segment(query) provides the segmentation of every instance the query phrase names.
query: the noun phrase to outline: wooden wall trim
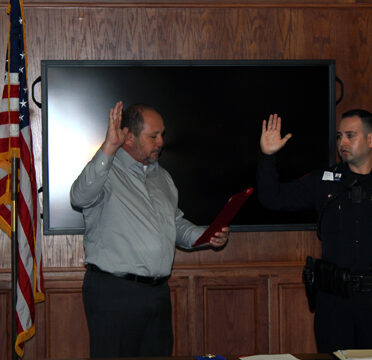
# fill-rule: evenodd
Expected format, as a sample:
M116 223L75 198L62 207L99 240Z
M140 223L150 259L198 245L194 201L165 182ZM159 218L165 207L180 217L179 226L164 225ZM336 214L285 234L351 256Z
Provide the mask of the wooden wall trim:
M174 0L132 0L128 1L112 0L93 0L84 2L60 0L54 0L46 2L35 0L23 1L25 8L29 7L42 8L130 8L137 8L141 7L146 8L272 8L362 8L372 8L372 0L336 0L332 1L326 0L311 0L313 1L302 0L298 1L294 0L286 0L282 1L274 0L262 0L258 2L257 0L226 0L222 1L214 0L185 0L178 2ZM6 7L8 4L8 0L0 0L0 7Z
M246 277L248 272L252 276L261 276L263 275L271 277L283 276L285 274L292 274L293 277L300 272L305 262L297 261L292 261L288 262L271 262L259 263L233 264L182 265L174 265L171 280L179 279L183 277L192 278L197 278L201 273L205 276L213 276L217 273L226 278L237 277ZM85 267L72 267L70 268L45 268L43 272L45 284L47 289L64 289L67 287L72 289L81 288L81 283L84 277L85 271ZM0 269L0 290L11 290L11 273L10 269Z
M281 269L287 270L290 269L296 269L300 268L304 265L304 261L280 261L276 262L250 262L244 263L222 264L174 264L172 273L177 273L186 272L215 270L224 271L244 270L253 269L270 271L274 269L277 271ZM81 280L85 272L85 267L58 267L54 268L43 268L44 279L47 281L66 281L66 277L69 280ZM0 268L0 283L8 283L11 279L11 269L7 268ZM0 288L4 288L1 284Z

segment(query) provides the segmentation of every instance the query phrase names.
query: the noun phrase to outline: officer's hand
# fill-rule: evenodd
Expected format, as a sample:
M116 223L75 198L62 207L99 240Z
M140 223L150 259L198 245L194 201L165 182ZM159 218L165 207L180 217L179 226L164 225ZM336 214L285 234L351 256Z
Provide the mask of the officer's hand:
M260 143L261 150L264 154L271 155L275 153L281 149L292 136L292 134L288 134L283 138L281 138L281 118L276 114L271 114L268 121L263 120L262 127L262 131Z

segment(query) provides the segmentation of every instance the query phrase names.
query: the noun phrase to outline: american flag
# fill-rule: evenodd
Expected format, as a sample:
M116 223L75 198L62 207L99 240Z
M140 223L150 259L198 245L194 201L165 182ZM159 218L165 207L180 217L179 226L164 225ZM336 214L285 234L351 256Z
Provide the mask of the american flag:
M5 82L2 96L0 112L0 228L11 237L11 162L12 156L19 157L19 181L17 226L18 238L18 261L17 302L15 312L17 335L15 346L15 351L21 358L24 353L24 342L31 338L35 332L35 302L44 301L44 295L41 254L41 234L36 179L32 146L32 137L29 119L28 91L26 70L27 66L27 57L25 44L24 17L22 1L10 0L8 5L9 25L9 31L5 73Z

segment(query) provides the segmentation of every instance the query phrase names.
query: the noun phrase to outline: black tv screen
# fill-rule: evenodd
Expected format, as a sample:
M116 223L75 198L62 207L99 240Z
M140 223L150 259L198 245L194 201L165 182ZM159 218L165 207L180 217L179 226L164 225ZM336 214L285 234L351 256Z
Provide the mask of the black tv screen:
M46 60L41 62L42 75L43 171L43 192L44 234L80 234L85 231L82 213L71 208L69 197L71 184L105 139L109 111L118 100L123 100L125 106L141 102L154 106L163 117L166 128L164 149L159 162L172 176L179 191L179 206L186 218L199 225L208 226L232 195L249 187L256 187L256 168L259 155L259 144L262 122L272 113L278 113L283 120L282 133L292 132L293 137L278 155L279 170L283 181L299 177L314 169L334 163L335 157L335 65L334 60L225 61L80 61ZM316 226L316 214L312 212L275 212L262 208L254 193L231 222L231 231L313 230Z

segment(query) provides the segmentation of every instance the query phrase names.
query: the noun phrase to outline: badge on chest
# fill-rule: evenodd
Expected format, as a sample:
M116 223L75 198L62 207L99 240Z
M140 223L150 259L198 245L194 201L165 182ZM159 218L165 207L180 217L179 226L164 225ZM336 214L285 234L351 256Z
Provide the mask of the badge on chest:
M340 182L342 178L342 173L337 173L329 171L324 171L322 179L322 181L331 181Z

